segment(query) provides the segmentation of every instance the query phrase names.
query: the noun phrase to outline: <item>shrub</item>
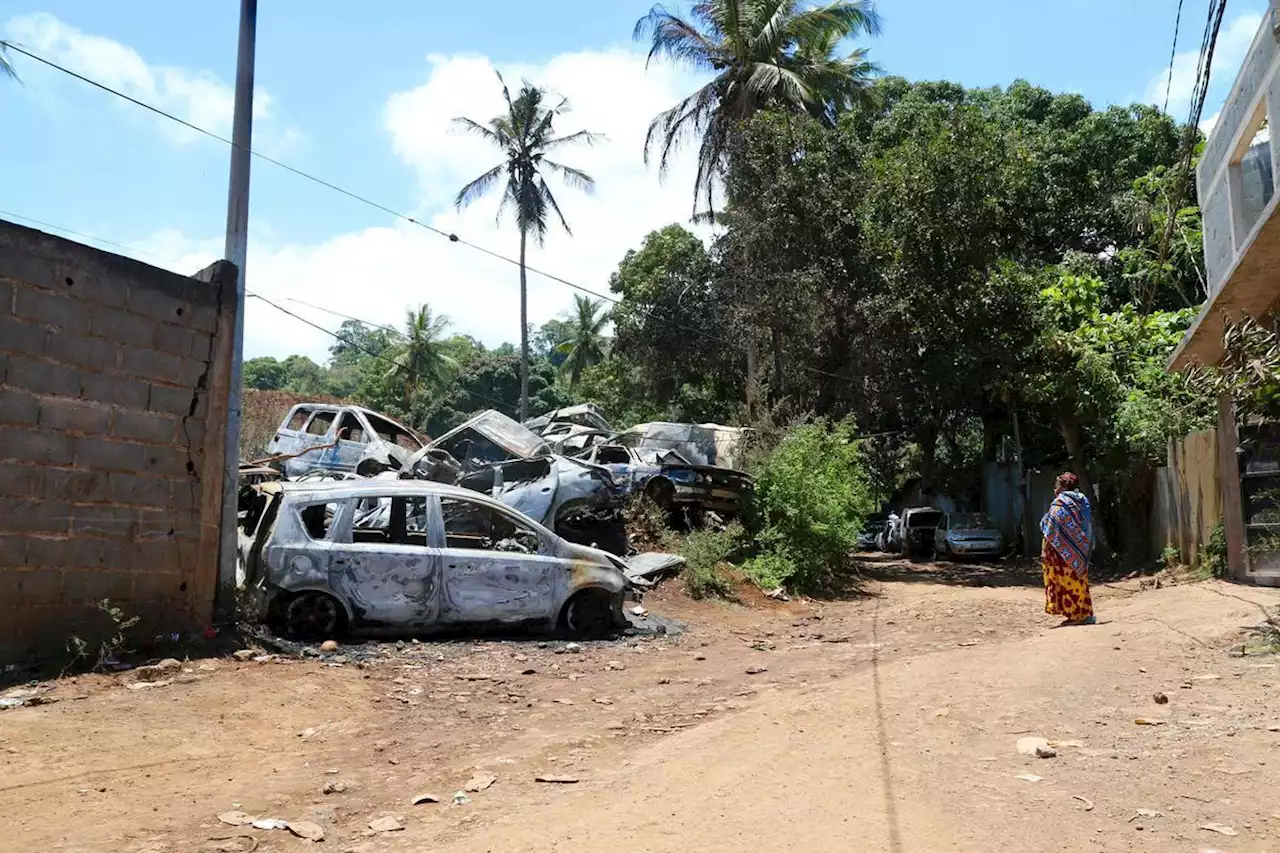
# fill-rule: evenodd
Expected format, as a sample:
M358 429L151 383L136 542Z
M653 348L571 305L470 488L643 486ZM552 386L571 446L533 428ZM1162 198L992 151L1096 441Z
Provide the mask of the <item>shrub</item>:
M793 427L759 464L748 522L759 552L743 566L745 574L769 589L786 584L801 589L820 587L846 563L847 556L855 547L862 519L874 509L865 464L851 424L843 423L833 426L820 422Z
M1199 567L1203 575L1215 577L1224 577L1228 574L1227 547L1224 523L1220 520L1212 531L1209 539L1202 549L1198 557Z
M722 530L703 529L691 532L683 538L679 551L687 560L682 576L686 592L693 598L730 595L732 588L731 580L725 575L722 567L740 546L744 535L743 527L735 522Z

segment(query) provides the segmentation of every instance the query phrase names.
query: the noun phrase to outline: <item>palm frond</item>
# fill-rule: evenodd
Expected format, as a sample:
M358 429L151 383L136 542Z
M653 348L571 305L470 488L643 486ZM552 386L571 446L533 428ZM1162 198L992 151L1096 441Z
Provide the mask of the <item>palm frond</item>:
M464 208L485 194L494 182L500 178L504 168L504 164L499 164L485 172L464 186L458 193L455 199L455 207Z
M588 194L594 192L595 182L593 177L581 170L558 163L544 158L543 165L560 174L567 184Z
M539 178L537 182L538 186L538 194L543 199L545 206L554 211L566 233L572 235L572 232L554 196L545 181ZM545 225L542 232L545 234ZM545 223L545 214L543 218ZM540 237L539 242L542 242Z
M8 57L7 50L9 46L8 42L0 40L0 77L6 77L20 82L20 78L17 73Z
M452 123L460 127L466 132L473 133L498 144L503 144L498 129L484 126L469 118L460 116L452 119Z
M680 62L696 70L712 70L720 53L719 47L692 24L665 6L655 5L648 14L637 21L632 38L638 41L650 40L650 47L646 60L646 67L656 57L663 57Z
M582 130L567 135L546 140L542 146L543 150L549 151L561 146L578 142L582 142L589 146L593 146L599 142L608 140L604 134Z

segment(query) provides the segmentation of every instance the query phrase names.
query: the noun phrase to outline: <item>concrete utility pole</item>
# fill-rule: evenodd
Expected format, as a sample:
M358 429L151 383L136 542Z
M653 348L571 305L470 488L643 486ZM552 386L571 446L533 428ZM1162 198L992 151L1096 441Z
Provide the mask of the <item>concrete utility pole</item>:
M217 593L215 600L215 614L221 621L235 616L235 586L237 562L237 504L242 385L247 237L250 179L257 0L241 0L230 171L224 255L237 268L235 310L227 424L224 453L225 463Z

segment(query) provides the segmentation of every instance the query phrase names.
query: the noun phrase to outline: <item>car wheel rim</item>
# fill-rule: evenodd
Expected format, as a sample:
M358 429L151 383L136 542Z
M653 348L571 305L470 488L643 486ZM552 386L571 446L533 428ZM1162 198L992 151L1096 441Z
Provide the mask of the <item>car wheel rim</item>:
M338 619L337 605L332 599L317 595L303 595L290 602L286 611L286 623L292 633L299 636L330 636L337 627Z

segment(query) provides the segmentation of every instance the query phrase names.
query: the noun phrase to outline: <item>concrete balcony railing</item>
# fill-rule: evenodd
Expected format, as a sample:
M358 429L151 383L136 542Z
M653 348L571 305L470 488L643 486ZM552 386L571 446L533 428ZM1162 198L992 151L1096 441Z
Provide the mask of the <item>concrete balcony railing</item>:
M1270 131L1280 125L1280 8L1272 1L1207 141L1197 171L1198 196L1203 215L1203 232L1207 288L1209 297L1199 317L1175 353L1170 365L1175 370L1196 362L1214 364L1220 359L1223 318L1245 312L1257 317L1280 298L1280 218L1272 218L1278 202L1274 178L1280 171L1280 140L1273 146Z

